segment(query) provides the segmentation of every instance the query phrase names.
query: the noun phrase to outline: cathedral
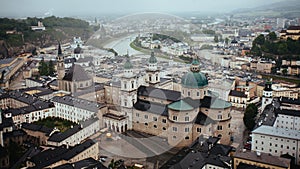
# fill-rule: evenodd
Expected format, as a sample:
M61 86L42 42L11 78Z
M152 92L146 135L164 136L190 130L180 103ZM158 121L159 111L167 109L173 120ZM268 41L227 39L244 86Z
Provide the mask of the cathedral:
M230 144L231 140L231 131L230 127L231 115L231 103L218 98L217 94L208 90L208 81L205 75L201 73L198 59L194 59L188 72L182 77L181 82L182 90L178 91L160 88L160 83L159 70L157 67L157 60L152 51L148 63L148 67L146 71L145 79L146 85L138 85L136 79L133 69L134 68L128 56L124 65L124 74L121 79L120 94L121 101L120 108L116 111L111 111L108 108L108 114L104 115L104 123L106 127L114 131L121 132L128 130L132 130L147 133L151 135L155 135L166 138L170 145L179 147L191 145L200 135L209 136L215 136L220 137L221 144Z
M134 71L134 67L130 60L130 56L126 55L126 61L123 66L124 70L123 74L118 85L105 85L104 88L105 98L104 98L107 109L103 115L101 121L102 127L107 128L112 131L120 133L132 130L166 138L167 142L172 146L182 147L191 145L200 135L208 137L213 136L219 137L222 144L231 144L231 131L230 127L231 117L231 103L223 100L219 99L217 94L208 90L208 82L207 78L200 70L200 64L197 57L194 58L187 73L181 78L181 91L170 90L172 80L164 80L160 76L160 71L157 65L158 61L153 51L148 60L148 64L143 84L139 84L138 78ZM57 68L59 89L67 91L74 92L89 87L94 83L91 77L85 73L83 69L78 65L74 64L67 74L63 68L63 56L59 45ZM116 102L109 101L114 93L118 97Z

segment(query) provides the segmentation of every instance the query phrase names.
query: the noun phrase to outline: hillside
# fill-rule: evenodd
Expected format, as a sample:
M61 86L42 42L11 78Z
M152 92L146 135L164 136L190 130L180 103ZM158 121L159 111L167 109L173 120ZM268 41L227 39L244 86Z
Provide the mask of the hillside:
M17 19L0 18L0 40L1 44L0 47L0 58L10 57L18 54L24 52L30 52L36 47L45 47L50 46L57 43L57 41L61 41L62 43L71 42L74 36L80 36L84 40L86 40L99 28L94 26L89 26L88 22L79 19L69 18L62 18L51 16L53 17L41 18L37 18ZM47 29L44 31L32 31L30 26L36 26L40 20ZM12 31L9 33L6 31ZM7 53L4 52L7 51Z
M298 0L286 0L284 1L275 3L254 8L250 8L240 9L234 10L232 13L238 16L259 16L276 17L280 17L291 18L300 17L300 1Z

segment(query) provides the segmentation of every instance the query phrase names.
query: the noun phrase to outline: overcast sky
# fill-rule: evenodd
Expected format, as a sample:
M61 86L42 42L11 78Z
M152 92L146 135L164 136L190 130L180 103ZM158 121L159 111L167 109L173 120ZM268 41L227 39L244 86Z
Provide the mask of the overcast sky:
M46 13L51 14L58 16L90 15L91 14L116 13L126 13L149 12L192 12L196 11L203 12L228 12L235 9L242 8L250 8L263 5L269 4L284 0L0 0L0 16L10 16L14 15L21 16L21 15L28 16L35 16L38 14L42 14Z

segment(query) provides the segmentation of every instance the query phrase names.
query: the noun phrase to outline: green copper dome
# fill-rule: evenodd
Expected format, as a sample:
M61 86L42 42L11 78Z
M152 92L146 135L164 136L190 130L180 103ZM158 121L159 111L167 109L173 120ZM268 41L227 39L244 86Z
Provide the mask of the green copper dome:
M206 77L203 73L200 72L200 68L198 59L193 59L193 60L190 67L190 71L183 76L181 80L181 83L183 87L192 88L200 88L205 86L208 85L208 81Z
M203 73L199 72L195 72L189 71L189 72L185 74L182 78L181 82L182 86L189 88L200 88L205 86L208 85L208 81L206 77Z
M153 64L157 63L157 59L154 55L154 52L152 50L151 55L149 59L149 63Z
M132 69L133 67L132 63L130 61L128 57L124 65L124 69Z

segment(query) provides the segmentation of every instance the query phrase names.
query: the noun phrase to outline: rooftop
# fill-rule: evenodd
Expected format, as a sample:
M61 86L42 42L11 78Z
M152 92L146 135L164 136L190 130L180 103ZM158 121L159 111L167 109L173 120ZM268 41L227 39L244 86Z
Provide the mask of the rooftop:
M168 114L167 107L166 105L158 104L160 103L151 102L140 100L139 100L134 104L134 108L141 111L146 111L150 113L156 114L164 116L167 116Z
M180 99L181 95L181 93L177 91L169 90L165 89L161 89L152 87L140 86L138 89L138 96L144 96L156 98L166 100L172 101L176 101Z
M277 137L281 137L291 139L300 140L300 131L294 130L289 130L282 128L278 128L271 126L263 125L259 127L252 131L253 134L259 134L272 136Z
M264 153L260 152L260 156L257 155L257 152L251 151L246 151L244 152L236 152L234 156L234 158L246 159L249 160L261 163L268 164L272 165L286 168L288 167L290 163L290 159L282 158L277 156L273 156L267 153Z
M231 96L242 97L247 98L247 96L244 92L233 90L231 90L229 94Z
M92 102L87 100L71 97L73 96L65 96L59 97L61 96L56 96L54 97L53 97L52 101L55 102L68 105L71 106L82 109L94 112L98 112L98 110L104 107L105 107L105 105L94 102Z

